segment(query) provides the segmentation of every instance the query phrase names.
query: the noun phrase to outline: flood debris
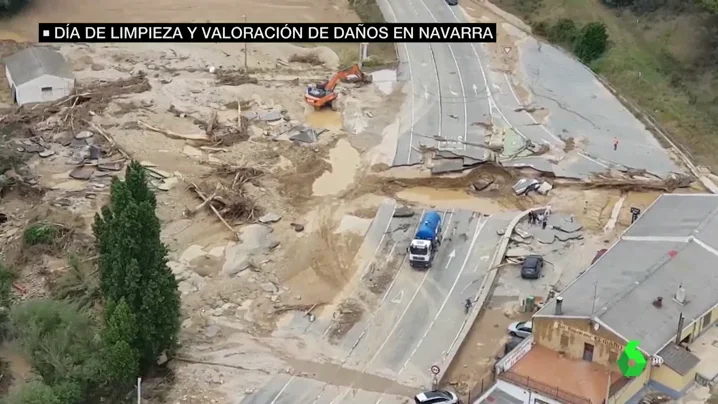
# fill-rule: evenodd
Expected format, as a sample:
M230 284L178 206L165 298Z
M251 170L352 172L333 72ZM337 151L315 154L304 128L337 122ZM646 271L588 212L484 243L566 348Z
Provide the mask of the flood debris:
M406 218L413 217L415 213L411 208L404 206L397 208L394 212L393 217L400 218Z
M275 223L279 221L283 217L275 213L271 212L266 214L258 219L260 223L266 224L271 223Z
M83 86L79 86L74 89L72 94L56 102L43 105L37 105L32 107L22 106L12 109L0 111L0 115L4 115L3 125L20 124L30 128L37 122L43 122L37 126L40 130L58 133L68 130L74 132L81 127L95 115L104 111L112 99L118 96L149 91L151 88L148 79L141 73L130 77L113 81L100 81Z
M516 195L527 195L530 191L538 189L541 184L541 180L532 178L522 178L514 184L512 188Z

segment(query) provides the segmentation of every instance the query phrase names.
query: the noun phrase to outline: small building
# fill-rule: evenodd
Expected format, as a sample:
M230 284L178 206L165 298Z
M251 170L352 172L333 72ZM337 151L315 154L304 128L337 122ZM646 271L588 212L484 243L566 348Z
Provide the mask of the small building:
M57 100L69 95L74 90L75 80L70 67L62 54L49 48L39 47L31 47L12 54L4 60L6 77L13 97L13 101L20 105Z
M634 404L655 393L678 399L695 384L711 386L718 382L718 347L713 345L718 331L718 265L718 195L694 194L660 196L604 255L555 298L551 300L532 318L533 334L496 364L497 384L476 402L511 401L504 398L509 396L528 404L562 403L581 404ZM616 363L628 341L640 341L639 349L649 364L638 377L622 377Z

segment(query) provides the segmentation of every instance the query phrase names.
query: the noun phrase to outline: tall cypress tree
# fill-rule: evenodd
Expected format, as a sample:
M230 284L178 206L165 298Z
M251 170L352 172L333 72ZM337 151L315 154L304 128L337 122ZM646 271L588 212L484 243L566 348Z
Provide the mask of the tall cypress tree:
M127 168L125 181L114 179L111 186L111 200L96 217L93 228L100 257L99 264L101 289L106 303L106 321L110 322L115 306L124 300L138 327L126 327L136 333L127 343L131 349L139 353L140 371L145 372L163 351L172 349L176 346L180 314L180 303L176 280L167 264L167 248L160 240L160 223L155 213L156 201L154 194L148 187L145 169L134 160Z

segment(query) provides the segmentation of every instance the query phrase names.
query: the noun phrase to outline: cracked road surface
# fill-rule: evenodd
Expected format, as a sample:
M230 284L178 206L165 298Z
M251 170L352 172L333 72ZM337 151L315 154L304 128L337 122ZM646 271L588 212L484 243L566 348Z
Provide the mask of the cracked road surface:
M449 354L459 344L461 331L468 326L463 302L468 298L476 299L483 278L488 271L500 238L498 231L504 229L518 212L489 216L466 210L442 210L444 239L432 268L426 271L412 269L406 259L406 250L424 212L419 210L410 218L393 218L396 207L392 202L381 206L366 236L362 250L375 252L359 263L357 276L362 280L358 286L346 294L372 303L361 319L333 344L335 349L333 361L352 375L339 386L331 380L320 381L301 377L276 377L268 382L262 390L247 398L243 403L369 403L394 403L431 386L430 366L437 365L446 370L452 359ZM332 327L331 313L325 313L313 323L308 334L326 337L327 352L331 350L327 331ZM380 385L376 380L390 380L393 385ZM377 282L383 286L382 290L373 289ZM373 293L377 299L367 298L367 293ZM381 274L391 274L388 279Z
M487 145L491 135L484 127L490 123L506 133L497 137L504 146L504 154L497 156L504 166L530 167L559 176L585 179L596 173L612 169L625 170L629 168L642 169L663 178L674 172L685 173L651 134L596 78L590 70L558 49L548 45L540 46L535 39L528 37L513 51L521 54L516 75L489 69L489 56L485 44L400 44L400 75L407 82L409 121L401 126L393 166L418 164L422 161L421 146L434 147L461 156L483 161L494 157L485 149L470 144ZM451 7L441 0L380 0L379 4L387 20L399 22L468 22L460 7ZM531 106L551 112L548 118L538 118L521 108L527 107L517 95L519 86L533 94ZM528 139L535 145L550 145L550 153L536 157L522 148ZM522 38L525 34L509 26L512 35ZM566 149L566 141L573 137L574 150ZM465 143L438 141L435 136ZM619 140L618 150L613 149L614 137ZM516 77L527 77L524 83Z

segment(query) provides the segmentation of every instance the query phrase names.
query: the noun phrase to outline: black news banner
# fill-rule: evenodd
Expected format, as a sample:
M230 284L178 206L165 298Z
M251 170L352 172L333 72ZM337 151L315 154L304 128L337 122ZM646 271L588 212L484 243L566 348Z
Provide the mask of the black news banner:
M241 42L257 43L266 42L407 42L496 42L497 27L495 23L391 23L369 24L332 23L326 24L292 23L200 23L168 24L162 23L140 24L69 24L42 23L39 26L39 42L61 42L59 43L88 42Z

